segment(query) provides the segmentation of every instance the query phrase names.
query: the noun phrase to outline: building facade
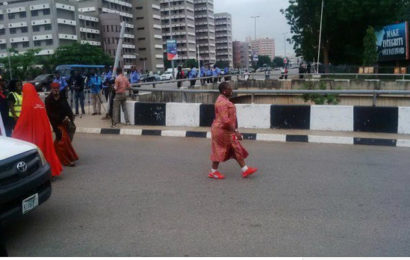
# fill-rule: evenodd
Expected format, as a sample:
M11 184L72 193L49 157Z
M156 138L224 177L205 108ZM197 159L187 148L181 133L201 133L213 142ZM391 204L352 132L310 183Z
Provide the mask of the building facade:
M71 44L80 41L80 31L86 29L79 21L76 3L69 3L63 0L41 0L29 1L11 1L0 3L0 57L6 57L10 48L14 49L21 54L30 49L42 49L37 55L52 55L59 46ZM96 38L99 39L98 32Z
M163 42L164 58L166 54L166 44L167 40L174 39L177 43L177 58L175 59L176 65L181 64L185 61L191 59L196 59L196 41L195 28L194 5L194 0L160 0L161 20Z
M216 46L216 58L217 62L225 62L229 63L229 67L233 67L233 57L232 34L232 18L231 14L227 13L216 13L215 16L215 24Z
M247 42L234 41L232 45L233 45L233 64L234 68L239 69L249 69L251 62L252 50L250 44Z
M261 38L263 39L259 39L251 41L251 44L252 52L257 55L262 56L269 56L272 61L275 56L275 43L274 39L266 38Z
M194 0L194 11L195 23L196 41L198 48L200 58L202 65L210 64L214 64L216 61L215 29L214 12L214 0Z
M164 63L163 61L164 57L163 44L161 20L160 0L135 0L135 6L134 11L136 35L135 41L137 50L137 61L136 65L138 69L145 71L147 70L155 72L164 70Z
M104 51L112 57L115 57L116 50L119 39L121 27L121 22L125 22L125 31L121 55L120 64L125 69L129 69L134 65L136 65L137 55L137 50L135 44L135 37L134 12L133 8L134 0L76 0L78 3L79 14L98 17L100 21L101 35L101 40Z

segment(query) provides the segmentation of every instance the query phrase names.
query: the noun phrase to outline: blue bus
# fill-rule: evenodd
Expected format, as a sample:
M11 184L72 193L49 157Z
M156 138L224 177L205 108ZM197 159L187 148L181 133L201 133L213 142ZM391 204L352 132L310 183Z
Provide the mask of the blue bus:
M90 65L72 64L68 64L66 65L58 65L56 68L56 72L57 70L60 74L62 76L67 80L69 80L71 76L74 71L78 71L82 74L81 75L85 77L89 74L91 70L94 70L97 74L101 75L104 71L105 65Z

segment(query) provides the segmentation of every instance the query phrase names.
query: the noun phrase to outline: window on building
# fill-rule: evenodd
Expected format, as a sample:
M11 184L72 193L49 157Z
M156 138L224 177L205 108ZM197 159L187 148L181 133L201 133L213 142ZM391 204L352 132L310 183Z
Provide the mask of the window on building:
M2 14L0 14L0 20L1 22L4 18L4 15Z
M138 38L138 41L145 41L147 39L144 37L140 38Z
M110 44L112 44L110 42L110 38L107 38L107 43Z
M27 14L26 16L26 12L20 12L20 18L26 18Z
M2 50L6 49L6 44L1 44L0 47L1 51Z
M146 48L140 48L137 50L142 51L146 51Z
M22 27L21 30L22 33L27 33L28 32L28 28L26 27Z
M41 41L34 41L34 46L38 47L41 46Z
M18 48L18 43L11 43L12 48Z
M22 44L24 48L30 47L29 46L29 42L23 42L23 44Z
M43 15L49 15L50 13L50 9L44 9L43 11Z
M138 27L137 30L140 30L138 31L143 30L146 28L144 27Z
M15 14L13 13L9 14L8 13L8 18L11 19L15 19Z
M34 16L32 17L37 16L39 15L39 14L38 10L32 10L31 12L31 16Z
M32 27L33 31L34 32L39 32L40 30L40 26L34 26Z
M114 25L111 25L111 31L114 32L115 30L114 29Z
M53 40L52 39L48 39L47 41L46 39L46 45L53 45Z
M145 18L143 17L138 17L135 19L139 20L143 20Z
M10 28L10 34L16 34L17 30L16 28Z
M52 30L52 28L51 24L46 24L45 26L45 30Z
M136 9L138 10L142 10L144 8L141 6L137 6Z
M106 27L106 31L109 32L110 32L108 24Z
M4 29L0 29L0 35L4 35L5 33L5 29L3 28Z

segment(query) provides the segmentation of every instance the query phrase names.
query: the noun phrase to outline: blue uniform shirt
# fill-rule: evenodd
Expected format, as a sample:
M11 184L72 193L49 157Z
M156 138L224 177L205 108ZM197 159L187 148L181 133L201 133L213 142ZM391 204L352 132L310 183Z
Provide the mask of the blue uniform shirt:
M200 72L201 77L205 77L206 75L206 69L203 67L201 67Z
M101 77L100 77L96 75L91 75L88 82L88 85L91 89L91 93L93 94L97 94L101 91L102 85Z
M53 82L59 83L60 87L59 86L59 91L63 91L68 85L66 81L63 77L60 76L60 78L54 78Z
M135 71L133 73L132 71L130 78L130 82L131 84L136 83L138 83L140 80L140 76L139 72Z
M192 68L189 73L189 77L190 79L198 77L197 76L197 69L196 68Z
M110 72L105 73L103 77L103 83L107 82L105 81L112 79L112 71L108 71ZM106 88L108 87L108 83L106 86L106 84L102 84L104 85L101 87Z

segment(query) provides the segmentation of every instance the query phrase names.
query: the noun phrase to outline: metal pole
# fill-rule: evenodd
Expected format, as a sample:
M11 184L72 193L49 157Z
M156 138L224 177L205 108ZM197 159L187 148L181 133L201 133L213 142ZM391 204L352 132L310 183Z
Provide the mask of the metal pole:
M8 49L7 48L8 60L9 66L10 80L12 80L13 79L12 74L11 60L10 55L11 55Z
M256 24L257 22L257 18L260 18L260 16L251 16L252 19L254 19L254 26L255 40L256 42L257 36L257 30L256 32L257 28Z
M171 0L168 1L169 7L169 17L170 33L170 39L172 40L173 38L172 33L173 35L172 26L172 22L171 5ZM172 76L175 80L176 79L175 74L175 69L174 60L171 61L172 69Z
M198 61L198 70L200 70L200 58L199 45L197 45L197 49Z
M121 28L119 40L117 47L115 59L113 70L113 75L117 74L116 73L116 69L117 69L119 65L119 61L121 54L123 40L125 32L125 22L121 22Z
M319 74L319 67L320 57L321 43L322 27L323 16L324 0L322 0L321 11L320 25L319 40L318 56L317 63L317 74Z

